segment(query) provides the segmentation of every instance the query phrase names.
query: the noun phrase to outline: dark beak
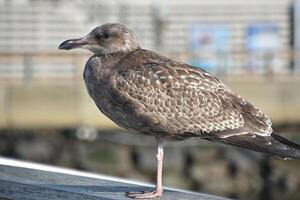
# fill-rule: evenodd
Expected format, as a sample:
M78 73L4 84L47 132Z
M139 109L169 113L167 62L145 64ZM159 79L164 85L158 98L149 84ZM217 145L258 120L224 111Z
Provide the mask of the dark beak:
M66 50L74 49L75 48L79 48L84 45L88 44L88 40L85 36L84 38L74 39L67 40L62 43L59 45L59 49Z

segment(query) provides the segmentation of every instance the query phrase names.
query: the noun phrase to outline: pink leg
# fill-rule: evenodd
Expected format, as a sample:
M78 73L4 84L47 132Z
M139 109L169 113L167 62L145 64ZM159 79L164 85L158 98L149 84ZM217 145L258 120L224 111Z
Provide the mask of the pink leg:
M163 157L163 143L158 138L157 140L157 153L156 157L157 161L157 173L156 186L155 190L154 190L150 192L128 192L126 195L127 197L139 199L152 198L158 197L162 196L163 191L162 180L162 175Z

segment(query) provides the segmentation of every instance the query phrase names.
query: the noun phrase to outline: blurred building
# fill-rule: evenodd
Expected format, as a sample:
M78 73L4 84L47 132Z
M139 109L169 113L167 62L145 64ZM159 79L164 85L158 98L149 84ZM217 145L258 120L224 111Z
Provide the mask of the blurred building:
M249 2L234 0L223 0L201 1L194 0L182 1L169 0L157 1L145 1L131 0L125 1L115 0L111 1L97 0L88 1L78 0L70 2L65 0L60 1L54 0L0 0L0 6L1 24L0 51L4 53L23 53L52 52L57 53L57 46L63 39L81 36L97 25L108 22L121 22L132 28L145 48L158 50L170 54L182 54L188 58L198 56L193 47L196 42L203 46L210 44L211 48L205 50L202 54L209 54L219 50L218 46L226 44L225 54L229 54L229 62L226 67L230 67L229 72L239 70L244 71L248 64L253 50L264 51L264 46L268 45L265 40L261 41L254 36L265 33L264 39L269 39L271 43L278 43L273 48L275 60L271 66L280 72L285 71L289 64L289 56L292 37L292 0L280 0L275 2L271 0L256 0ZM211 37L226 29L228 37L213 41ZM206 44L201 43L201 33L195 38L195 26L202 30L202 38L206 33ZM212 30L209 26L220 27L224 28Z

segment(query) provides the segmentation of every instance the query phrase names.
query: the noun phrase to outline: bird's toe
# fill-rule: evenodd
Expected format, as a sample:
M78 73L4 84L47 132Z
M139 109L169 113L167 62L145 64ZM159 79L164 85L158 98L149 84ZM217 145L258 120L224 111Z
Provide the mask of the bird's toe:
M126 195L127 197L137 199L146 199L160 197L162 194L154 190L155 191L147 192L144 191L140 192L127 192Z

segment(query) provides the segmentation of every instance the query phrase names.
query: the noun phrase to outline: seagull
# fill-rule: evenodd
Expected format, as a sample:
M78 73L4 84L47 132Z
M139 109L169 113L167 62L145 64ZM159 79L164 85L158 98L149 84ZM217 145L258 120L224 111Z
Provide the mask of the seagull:
M94 55L90 57L85 66L83 76L87 90L89 94L99 109L103 113L118 125L131 131L148 135L155 137L157 142L157 167L156 188L150 192L126 192L127 197L140 199L158 197L163 195L162 173L164 152L163 148L166 141L179 141L194 137L220 143L228 144L285 158L300 159L300 145L274 133L270 119L258 109L241 96L235 93L218 79L203 69L179 62L149 50L142 49L132 31L120 23L107 23L95 28L83 38L66 40L58 48L68 50L76 48L82 48L91 51Z

